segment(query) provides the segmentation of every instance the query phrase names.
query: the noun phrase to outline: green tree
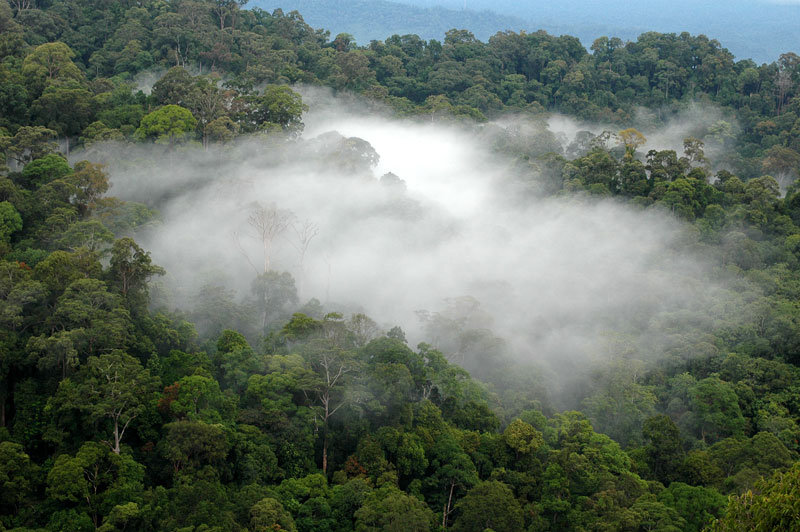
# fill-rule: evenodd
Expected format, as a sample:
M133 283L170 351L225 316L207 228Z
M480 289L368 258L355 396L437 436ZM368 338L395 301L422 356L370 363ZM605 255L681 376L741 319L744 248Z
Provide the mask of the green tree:
M174 105L188 108L190 96L194 82L192 77L187 70L179 66L176 66L171 68L152 86L151 97L156 104L164 106Z
M73 252L83 248L87 249L91 252L100 252L114 241L114 234L104 226L100 221L94 219L87 221L78 221L71 224L64 230L63 234L56 242L58 246Z
M0 515L10 513L16 513L20 511L22 505L28 500L36 486L35 481L36 465L32 463L29 456L24 451L22 445L8 441L0 442L0 489Z
M68 46L62 42L52 42L37 46L32 52L25 57L22 67L22 71L29 93L36 98L48 84L61 84L69 82L82 82L84 78L82 73L72 60L75 56L75 52Z
M642 430L642 435L646 442L645 450L648 464L653 475L656 479L666 484L677 479L680 473L680 469L685 458L685 454L680 437L680 430L667 415L658 415L645 420Z
M478 483L479 479L473 462L451 435L447 434L437 438L430 452L430 460L433 473L425 479L425 483L433 488L435 500L441 504L442 509L442 526L447 528L450 516L457 507L457 501L462 495Z
M65 291L58 299L55 309L50 317L50 324L56 330L68 332L74 344L82 353L91 354L107 351L124 346L128 337L129 317L128 312L121 308L119 296L107 291L105 283L96 279L77 279L68 285Z
M108 515L105 517L103 525L96 530L99 532L115 532L124 531L127 527L133 523L133 527L141 523L137 520L141 515L141 507L135 502L126 502L128 503L118 504L112 508Z
M80 161L74 164L73 172L64 178L69 183L74 187L74 196L71 202L78 207L79 212L83 215L89 214L96 206L101 197L108 191L109 187L108 175L105 165L97 163L92 163L88 161Z
M502 435L507 447L513 452L514 460L510 463L508 467L516 471L525 472L534 472L539 470L541 466L540 462L536 456L539 450L544 444L543 434L528 423L518 418L508 425Z
M230 436L231 446L229 462L235 466L235 477L237 481L243 484L254 482L264 485L283 479L284 471L279 467L277 458L274 452L270 437L255 426L239 424L236 432Z
M452 530L459 532L482 532L488 528L497 532L514 532L522 529L524 521L522 509L508 486L501 482L495 481L485 481L470 490L466 495L457 505L458 516Z
M21 230L23 226L22 218L19 213L12 204L6 201L2 201L0 204L0 246L9 243L12 234ZM2 252L2 247L0 247L0 252Z
M81 87L72 87L52 86L45 89L41 96L33 102L31 109L37 123L53 130L68 139L77 136L93 121L95 108L92 99L92 94L87 90Z
M139 127L135 132L134 136L141 140L149 139L159 143L165 143L171 146L177 143L188 139L190 135L195 129L197 121L189 110L181 106L170 104L148 114L143 117Z
M19 164L23 165L33 160L41 158L49 153L54 152L59 148L53 140L57 137L57 131L40 126L28 126L26 125L18 129L11 141L10 145L7 149L10 156Z
M669 507L674 508L687 523L686 531L699 532L709 525L713 519L721 515L727 503L727 499L713 488L708 488L700 486L692 486L679 482L672 482L669 487L658 494L658 500Z
M286 511L279 501L273 498L263 498L252 506L250 510L250 524L249 529L253 532L266 532L274 530L286 530L290 532L296 532L297 528L290 513Z
M77 506L90 514L95 528L100 528L102 518L110 513L116 506L140 500L143 488L144 468L129 456L111 453L108 447L96 442L85 442L73 457L67 454L58 455L47 477L47 495L53 499Z
M5 427L7 419L7 402L15 385L15 375L25 363L27 356L24 350L15 348L19 332L31 326L38 318L35 311L44 300L46 291L44 286L33 278L32 272L16 262L0 261L0 427Z
M72 171L66 159L59 154L50 153L40 158L34 160L25 165L22 174L27 186L31 188L37 188L43 185L68 176Z
M170 410L177 418L198 421L216 422L221 420L219 411L223 405L223 398L217 381L212 378L196 374L181 378L178 382L178 396L170 405Z
M297 136L302 132L303 126L301 119L303 112L307 110L307 106L303 103L300 95L284 85L268 85L261 94L244 97L242 103L243 109L238 115L238 121L243 132L252 132L277 128L286 132L291 136Z
M740 409L737 396L732 386L716 377L709 377L700 381L690 389L692 411L696 417L701 438L704 442L710 436L715 439L721 436L732 435L742 435L745 427L745 421Z
M103 442L118 456L121 451L120 445L128 428L133 421L152 407L159 387L158 380L142 367L138 360L119 350L111 353L89 358L83 371L72 380L64 380L59 388L57 399L48 407L58 409L73 408L86 412L92 421L110 421L112 426L112 440Z
M177 421L164 426L167 435L161 442L163 456L171 461L174 474L183 471L198 471L203 465L217 465L222 463L228 453L229 445L222 425L216 424L209 424L199 421Z
M388 483L374 491L366 500L360 509L355 512L356 524L355 531L360 532L428 532L431 528L434 516L433 512L420 500L401 491L394 485Z
M210 121L204 128L203 132L206 143L211 142L217 142L223 144L227 143L234 139L239 132L240 125L227 116L223 116Z
M330 441L330 420L339 410L347 404L350 398L348 394L348 382L358 369L358 364L354 353L345 349L334 341L322 338L317 340L313 340L303 350L303 354L315 374L315 378L304 384L304 390L312 400L315 422L321 424L323 445L322 450L322 470L325 475L328 469L328 452Z
M146 303L148 293L147 288L147 282L152 276L165 274L165 270L159 266L152 264L149 253L138 246L134 240L128 237L124 237L115 241L112 247L110 263L108 273L112 283L126 299L132 303L142 305Z
M647 140L645 136L637 130L633 128L628 128L620 131L617 135L621 144L625 147L625 158L629 160L633 158L638 147L646 144Z
M730 497L724 516L714 522L710 530L717 532L742 532L746 531L765 532L779 530L793 532L800 530L800 497L796 496L800 488L800 464L796 464L786 473L775 473L771 478L761 480L757 485L755 490L749 490L741 495Z
M108 292L103 282L96 279L77 279L68 284L66 291L57 298L54 311L48 318L48 323L51 333L32 337L27 341L31 360L37 362L39 369L61 368L61 377L65 379L69 370L80 364L79 355L86 356L105 352L122 347L127 343L129 333L130 319L128 312L119 306L119 297Z

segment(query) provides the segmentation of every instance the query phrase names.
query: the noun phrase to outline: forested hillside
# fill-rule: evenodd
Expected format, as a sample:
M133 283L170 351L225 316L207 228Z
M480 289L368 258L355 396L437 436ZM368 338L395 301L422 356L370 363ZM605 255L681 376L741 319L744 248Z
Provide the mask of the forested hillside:
M655 530L797 530L800 435L800 159L800 57L788 51L767 65L735 60L721 44L702 36L646 33L633 42L601 37L588 52L575 37L502 32L481 43L467 30L449 30L443 42L398 34L363 46L306 25L301 14L244 9L240 1L118 2L0 0L0 530L46 531Z
M373 40L381 40L392 34L415 34L425 39L441 39L445 32L453 28L469 28L480 40L485 40L500 30L512 29L517 31L534 26L527 21L518 17L496 14L487 9L480 11L448 9L437 6L423 8L402 3L382 0L354 0L341 2L326 0L294 0L290 2L276 2L269 0L257 0L248 4L248 8L258 7L270 12L277 8L287 11L297 10L302 13L306 22L316 27L324 27L334 34L345 33L353 35L359 44L366 44Z
M498 14L517 17L528 21L531 29L544 29L551 33L577 35L588 47L599 35L612 35L632 40L645 31L702 33L724 41L725 45L739 59L752 58L758 63L769 62L786 50L796 48L793 23L800 15L800 5L792 0L730 0L725 2L681 0L646 0L635 3L618 0L599 2L592 0L576 0L558 3L544 0L449 0L402 0L406 4L419 8L435 7L456 10L467 9L477 11L486 9ZM326 3L336 3L338 0L314 0Z

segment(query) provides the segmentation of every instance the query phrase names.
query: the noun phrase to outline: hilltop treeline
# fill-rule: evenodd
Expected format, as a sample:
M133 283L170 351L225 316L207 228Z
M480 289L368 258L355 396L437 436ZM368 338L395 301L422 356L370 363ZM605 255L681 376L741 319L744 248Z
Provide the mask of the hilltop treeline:
M789 185L800 164L800 98L796 97L800 62L792 53L767 66L734 60L718 43L701 36L643 34L636 43L600 38L588 53L572 36L500 33L483 44L461 29L449 32L442 43L397 35L364 47L306 26L299 14L242 9L238 2L1 2L0 16L0 319L0 529L57 531L112 530L224 531L231 530L699 530L713 522L718 529L792 529L781 495L796 490L800 433L800 193L790 186L784 195L776 178ZM551 137L506 127L490 136L493 149L517 161L506 185L523 202L528 194L570 197L580 202L608 196L642 209L660 209L682 220L687 236L675 249L705 254L727 289L713 300L714 317L693 309L659 316L657 322L629 326L660 333L659 357L648 356L653 346L627 329L609 358L598 360L572 411L557 411L535 371L504 356L490 330L470 330L458 316L435 315L427 332L461 348L463 366L483 368L477 380L448 360L447 344L409 346L399 326L384 332L364 314L341 315L313 301L300 304L291 275L266 270L252 286L261 311L236 303L222 290L207 292L203 316L150 308L149 281L165 273L135 241L137 231L157 218L154 207L111 199L106 168L90 161L69 163L63 153L103 142L158 144L169 153L218 148L245 133L264 137L266 149L289 150L298 145L305 105L290 83L320 84L382 102L399 115L481 123L507 110L537 116L550 110L618 125L621 132L596 136L585 132L564 148ZM644 139L631 125L646 107L656 123L695 102L717 104L722 115L685 140L683 151L639 151ZM344 144L337 156L344 165L370 163L364 141ZM241 326L198 335L192 319ZM160 71L149 95L136 89L136 75ZM725 160L708 158L705 147L713 145Z
M208 124L239 109L233 102L268 84L324 84L339 90L357 91L388 103L400 113L446 113L476 117L492 116L503 110L558 111L589 120L628 123L642 106L653 110L661 120L691 102L714 102L735 118L741 130L721 130L716 133L736 140L736 173L744 178L757 177L766 163L770 174L795 168L800 158L797 93L800 78L800 58L789 50L770 64L758 65L749 60L738 61L716 41L701 35L645 33L634 43L603 37L596 40L589 53L575 37L503 32L482 43L465 30L450 30L442 41L424 41L413 35L395 36L357 48L346 33L332 37L305 24L300 14L242 9L239 2L209 2L205 1L116 3L42 1L3 3L0 84L0 125L13 135L21 125L42 125L72 139L133 134L144 114L168 99L193 111L197 133L202 137ZM137 73L168 69L177 66L205 76L192 88L187 80L176 80L176 93L159 95L145 102L130 83ZM222 122L210 129L224 136Z

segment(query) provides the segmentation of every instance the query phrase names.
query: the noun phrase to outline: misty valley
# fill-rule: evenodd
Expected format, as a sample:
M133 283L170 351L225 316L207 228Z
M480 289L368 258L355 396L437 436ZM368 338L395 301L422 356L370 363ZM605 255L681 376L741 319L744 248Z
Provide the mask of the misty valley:
M246 2L193 0L126 2L0 0L0 531L518 531L681 531L800 530L800 57L789 51L768 64L736 59L718 42L702 35L643 33L635 42L600 36L587 51L575 37L506 31L481 42L465 29L448 31L442 41L397 34L361 47L348 35L311 28L299 13L245 8Z

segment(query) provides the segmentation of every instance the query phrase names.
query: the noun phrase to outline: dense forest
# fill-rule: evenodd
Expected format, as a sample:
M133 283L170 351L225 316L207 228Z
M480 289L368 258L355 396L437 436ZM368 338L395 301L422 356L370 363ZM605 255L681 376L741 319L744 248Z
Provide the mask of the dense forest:
M587 51L575 37L504 31L481 43L467 30L449 30L442 42L398 34L357 47L350 36L310 28L299 13L242 8L245 2L193 0L125 2L0 0L0 531L107 531L636 530L797 530L800 522L800 188L800 56L788 51L769 65L737 60L716 41L701 35L644 33L634 43L602 37ZM510 212L549 205L572 214L599 208L629 224L652 219L673 236L648 255L646 274L633 269L617 292L654 292L582 316L569 298L548 316L486 319L474 294L454 294L444 308L418 312L419 324L389 323L352 305L309 296L302 260L321 228L279 204L242 205L252 246L233 235L236 293L228 284L192 279L194 264L164 268L143 244L167 233L175 203L205 185L220 198L232 187L255 190L245 174L318 172L330 198L356 197L354 219L387 216L398 229L432 216L399 175L375 175L381 154L362 138L335 133L305 136L315 95L325 89L337 103L414 127L437 127L467 135L504 167L488 185ZM681 130L680 149L650 148L646 137L700 109L706 113ZM577 325L554 343L540 340L546 329L587 318L593 324L582 346L567 344ZM279 235L291 233L299 264L292 272L280 262ZM200 234L219 222L208 210L197 217L211 219L194 237L170 242L178 251L201 246ZM555 131L554 116L587 125L568 134ZM568 239L591 248L579 233L599 226L581 219ZM523 288L492 285L487 291L514 295ZM308 187L284 192L302 199L315 193ZM522 294L532 308L545 294ZM639 250L649 243L630 238L625 245Z

